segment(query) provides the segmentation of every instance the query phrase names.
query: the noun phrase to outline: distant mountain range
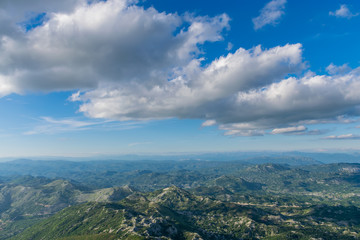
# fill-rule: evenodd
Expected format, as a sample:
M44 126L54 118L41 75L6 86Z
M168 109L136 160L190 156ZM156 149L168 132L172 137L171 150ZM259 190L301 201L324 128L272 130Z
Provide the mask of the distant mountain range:
M17 160L0 164L0 239L168 239L360 239L360 163L340 163L324 164L307 157L255 157L245 161L204 161L198 160L176 161L87 161L82 162Z
M76 162L87 161L107 160L136 161L146 160L159 161L169 161L167 160L176 161L196 160L207 161L245 161L258 158L281 158L294 157L299 158L303 157L326 164L329 163L338 163L342 162L353 163L360 163L360 152L344 153L311 152L300 152L296 151L288 152L272 152L268 151L266 152L221 152L199 153L172 153L159 155L153 154L137 154L115 155L100 155L89 157L58 157L50 156L34 157L30 159L36 160L55 161L59 160ZM13 158L0 158L0 162L6 162L20 159L12 157Z

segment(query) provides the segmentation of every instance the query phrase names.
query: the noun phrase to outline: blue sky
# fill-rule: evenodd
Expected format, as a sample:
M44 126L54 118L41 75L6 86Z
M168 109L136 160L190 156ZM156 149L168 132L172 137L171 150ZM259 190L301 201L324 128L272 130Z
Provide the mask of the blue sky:
M87 156L124 154L238 151L358 151L360 136L360 46L360 1L294 1L290 0L256 1L190 1L148 0L139 2L120 0L96 1L73 0L55 1L35 0L31 2L19 0L5 0L0 3L0 157L63 156Z

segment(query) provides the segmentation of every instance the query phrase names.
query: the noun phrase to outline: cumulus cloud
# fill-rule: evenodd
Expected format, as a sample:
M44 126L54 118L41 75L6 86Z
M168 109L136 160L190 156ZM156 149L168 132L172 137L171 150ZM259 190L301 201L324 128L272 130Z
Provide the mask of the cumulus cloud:
M360 88L360 67L346 74L340 75L306 75L301 78L296 78L292 77L271 84L266 87L246 92L239 92L233 102L228 101L224 101L224 106L218 107L223 110L218 111L218 118L211 117L217 120L218 123L222 123L220 129L225 130L227 135L263 135L265 131L274 127L278 129L274 132L278 134L280 130L294 130L293 125L304 124L316 124L336 122L348 123L352 121L347 118L352 116L355 117L359 115L359 110L360 98L356 93Z
M325 137L324 139L333 140L349 140L360 139L360 135L350 134L345 134L343 135L333 135Z
M178 117L179 118L187 118L214 119L220 122L234 122L238 115L246 116L245 112L233 112L236 104L239 92L249 91L277 81L290 72L295 71L302 67L301 50L301 44L296 44L264 50L259 47L250 50L240 49L216 60L206 67L202 68L199 61L193 61L175 78L170 81L165 81L161 84L156 84L151 88L147 88L136 82L129 83L117 88L99 88L95 90L86 92L80 96L76 92L76 97L85 103L79 109L90 117L101 118L108 118L122 120L135 120Z
M49 20L39 27L35 28L19 37L3 35L0 44L0 76L1 82L8 83L10 78L12 87L6 87L0 94L5 95L11 89L15 92L20 92L24 89L49 91L94 88L101 84L108 84L114 82L140 82L144 86L150 86L166 80L173 72L186 66L199 52L198 46L207 41L217 41L222 39L221 31L228 27L229 18L225 14L215 17L195 17L187 16L181 17L175 14L160 13L153 8L143 9L124 0L110 0L105 2L101 1L90 5L86 4L77 5L72 12L54 12L49 14Z
M163 86L156 86L150 90L136 84L131 86L127 89L99 89L87 92L78 97L85 103L79 109L91 117L118 119L117 120L167 118L173 117L184 118L194 118L214 120L219 124L220 129L225 130L227 135L262 135L266 129L283 128L288 125L295 125L300 122L315 123L322 121L340 121L342 116L359 115L360 96L356 93L360 90L360 69L355 69L344 75L307 75L301 78L290 77L277 82L267 81L255 86L243 87L248 85L238 83L231 88L222 89L222 84L231 84L231 79L223 78L217 83L207 78L214 86L190 84L183 79L168 82ZM205 126L215 122L211 121L204 124ZM253 69L258 73L262 69ZM202 74L207 73L205 68ZM265 50L262 54L269 53ZM232 71L228 67L227 71ZM222 76L227 76L226 72ZM248 75L253 76L254 73Z
M21 29L22 25L18 23L25 23L38 14L55 12L68 12L74 9L74 7L86 4L86 0L64 0L60 1L40 0L0 0L0 36L4 34L13 36L20 37Z
M331 16L335 16L339 18L346 18L350 19L351 18L359 15L359 13L353 13L351 12L346 4L342 4L339 9L338 9L334 12L329 12L330 17Z
M270 134L316 134L322 131L308 131L306 125L345 120L359 116L360 97L358 93L360 89L360 68L351 69L344 65L339 67L332 64L327 69L329 75L318 75L310 73L296 77L289 77L304 70L301 44L288 44L267 49L257 46L250 49L239 48L210 62L205 62L200 47L206 42L222 41L222 31L229 29L229 18L225 13L215 17L187 15L181 16L171 13L159 12L153 8L146 9L129 1L117 0L91 2L72 1L69 8L44 4L44 9L39 7L36 12L47 11L47 20L40 25L28 31L24 31L20 26L0 32L0 96L31 91L48 91L71 90L75 93L69 97L69 101L80 101L80 112L91 118L107 119L123 121L176 118L183 119L204 119L203 127L217 125L226 135L247 136ZM34 132L49 131L49 126L60 126L59 129L77 128L81 129L93 126L74 126L73 123L44 118L45 124L36 128ZM286 1L272 1L263 9L277 9L281 12ZM3 17L10 22L15 21L3 11Z
M254 25L254 29L256 30L260 29L265 26L271 24L269 25L274 25L278 24L278 23L281 18L285 13L284 11L287 0L273 0L268 3L267 3L263 9L261 9L260 14L258 17L252 19Z
M75 5L84 4L88 1L84 0L64 0L60 1L38 0L30 0L32 1L24 0L2 0L0 3L0 9L4 9L8 12L13 16L15 15L16 19L23 18L27 13L42 12L48 12L59 11L63 12L72 10Z

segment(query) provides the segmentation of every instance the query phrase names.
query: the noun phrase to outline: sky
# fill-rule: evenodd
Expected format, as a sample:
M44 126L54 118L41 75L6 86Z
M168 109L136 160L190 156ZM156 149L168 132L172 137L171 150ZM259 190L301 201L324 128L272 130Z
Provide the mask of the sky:
M360 2L356 0L333 1L257 0L190 1L186 0L62 0L1 0L0 8L0 157L63 156L79 156L245 151L360 151Z

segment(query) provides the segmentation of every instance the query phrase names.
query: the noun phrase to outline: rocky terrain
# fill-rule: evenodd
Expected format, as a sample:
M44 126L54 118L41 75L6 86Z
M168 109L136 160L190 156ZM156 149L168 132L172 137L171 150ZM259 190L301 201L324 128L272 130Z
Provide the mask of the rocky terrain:
M136 171L134 166L124 167L124 162L119 162L118 169L115 161L109 166L90 162L91 167L95 164L98 168L85 167L82 174L76 176L77 169L72 167L74 163L66 163L56 177L33 175L20 176L11 174L0 176L0 239L195 239L356 239L360 237L360 165L355 163L289 165L276 163L252 164L234 161L230 162L169 162L165 165L157 166L140 162ZM27 168L22 171L30 171L33 162L27 162Z

